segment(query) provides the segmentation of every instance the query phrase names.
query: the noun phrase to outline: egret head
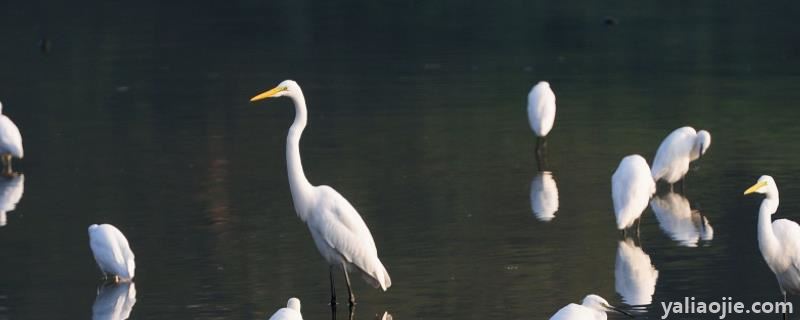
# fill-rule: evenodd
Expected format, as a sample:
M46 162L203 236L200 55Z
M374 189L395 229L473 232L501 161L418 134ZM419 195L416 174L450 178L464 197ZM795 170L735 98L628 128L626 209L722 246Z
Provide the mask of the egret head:
M699 130L697 134L695 142L695 148L697 151L696 158L700 158L706 152L709 147L711 143L711 137L709 132L705 130Z
M768 198L778 195L777 185L772 177L767 175L763 175L758 179L757 183L752 186L744 191L744 195L755 193L766 194Z
M301 90L299 86L295 81L291 80L285 80L274 88L262 93L257 95L250 99L251 103L252 102L268 98L278 97L285 96L295 96L301 93Z
M300 312L301 307L300 302L301 301L297 298L293 297L289 299L287 303L287 308L295 310L295 311Z
M98 226L97 224L93 224L89 226L88 231L90 232L95 229L99 227Z
M603 298L597 295L589 294L583 299L582 304L585 307L602 312L609 311L613 311L632 317L630 314L622 310L612 306Z

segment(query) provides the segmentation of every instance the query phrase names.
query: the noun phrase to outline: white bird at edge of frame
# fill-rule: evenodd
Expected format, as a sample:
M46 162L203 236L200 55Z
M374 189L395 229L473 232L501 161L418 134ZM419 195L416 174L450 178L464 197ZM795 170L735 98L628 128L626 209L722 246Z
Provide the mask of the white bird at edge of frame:
M335 308L335 289L333 277L333 267L339 267L344 271L351 308L355 303L355 297L352 290L348 273L356 271L360 273L365 281L375 288L379 287L385 292L391 285L390 276L378 256L377 249L370 231L362 218L353 206L337 191L327 185L313 186L305 176L301 162L299 144L302 133L307 123L307 112L306 103L301 88L295 81L285 80L276 87L252 98L251 102L269 98L287 96L293 101L296 113L294 121L289 130L286 147L287 168L290 188L296 213L300 219L307 224L318 251L330 265L329 272L331 287L331 307Z
M8 117L2 114L2 103L0 103L0 160L2 161L3 167L2 174L8 176L14 175L11 164L12 157L23 158L24 153L21 134L15 123Z
M128 241L119 229L109 224L101 224L103 225L92 224L88 229L90 240L90 246L97 264L106 280L113 278L114 282L129 281L134 278L135 266L134 255L130 248Z
M557 311L549 320L586 320L590 319L599 320L607 320L607 311L614 311L632 317L630 314L618 308L611 306L606 300L599 296L594 294L590 294L585 297L580 305L573 303L571 303Z
M529 121L531 128L537 136L537 144L536 149L538 154L546 144L545 138L552 128L556 113L556 98L554 93L551 88L549 83L545 81L540 81L532 88L528 95L528 106L527 108Z
M639 155L629 155L622 159L618 167L612 176L612 198L615 212L617 227L620 230L624 230L632 226L634 222L638 220L645 209L648 205L651 197L656 191L656 185L650 175L650 169L645 159Z
M796 295L800 294L800 225L793 221L785 219L772 220L772 216L777 210L779 202L779 195L777 186L772 176L764 175L759 178L756 184L744 191L744 195L758 193L766 195L760 206L757 226L759 247L765 261L776 277L785 301L787 293Z
M276 311L268 320L302 320L301 308L300 299L292 297L287 301L287 306Z
M670 133L662 142L657 150L653 163L651 174L654 181L664 180L672 186L676 182L684 178L688 172L690 162L698 159L706 153L711 143L711 137L709 132L704 130L696 131L693 127L685 126L677 129ZM685 184L682 180L681 187Z

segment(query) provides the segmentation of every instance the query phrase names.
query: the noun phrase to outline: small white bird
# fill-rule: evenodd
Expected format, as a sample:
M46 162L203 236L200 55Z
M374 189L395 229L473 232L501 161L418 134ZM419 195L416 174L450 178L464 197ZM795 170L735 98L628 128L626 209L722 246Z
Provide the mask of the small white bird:
M555 95L551 88L549 83L545 81L540 81L532 88L528 96L528 114L530 125L532 129L538 137L545 137L553 127L556 111Z
M97 225L93 224L88 229L90 240L90 245L95 259L106 279L110 275L114 276L115 282L124 281L129 281L134 278L135 266L134 255L130 248L129 244L122 232L112 225L108 224Z
M590 294L584 298L581 305L572 303L562 308L551 317L550 320L588 320L592 319L597 320L603 320L607 319L606 311L615 311L621 313L630 317L631 315L624 311L612 306L604 299L598 295Z
M639 155L630 155L622 159L617 169L612 176L612 198L616 217L617 227L621 231L631 226L641 215L647 206L650 198L656 192L656 185L650 175L650 169L645 159Z
M92 309L92 320L121 320L128 319L133 308L136 302L136 293L135 284L130 282L115 284L102 284L99 289L94 303Z
M354 305L355 301L350 282L348 272L359 272L368 283L385 291L391 286L391 280L387 271L378 257L376 246L369 229L357 211L344 197L331 187L325 185L317 186L312 185L305 176L300 157L299 142L303 131L307 123L307 110L305 100L301 89L297 83L291 80L285 80L276 87L252 98L251 102L273 97L288 96L294 103L296 114L287 136L286 154L290 189L293 199L295 210L299 218L307 224L317 248L321 254L330 265L329 271L331 283L331 306L335 309L335 293L333 279L333 266L343 268L347 284L350 306Z
M287 307L280 309L273 314L268 320L303 320L302 315L300 311L301 307L299 299L294 297L289 299L287 303Z
M663 180L670 184L673 184L684 177L687 173L689 169L689 163L699 158L705 154L711 143L711 137L708 131L702 130L696 132L694 128L686 126L676 129L666 137L660 145L656 153L653 163L651 174L654 181Z
M6 213L16 209L16 206L22 198L24 191L24 174L20 174L7 179L0 178L0 227L5 226L7 222Z
M649 305L652 301L652 297L654 294L658 277L658 272L653 265L649 256L639 247L635 245L632 239L627 239L624 241L620 241L618 247L615 265L615 289L622 297L624 302L633 306L638 306Z
M531 183L531 189L530 198L532 210L536 218L541 221L547 222L555 218L555 214L558 210L559 204L558 188L551 172L546 171L537 173Z
M19 130L12 120L11 120L6 116L2 114L2 103L0 103L0 160L2 160L3 168L3 175L12 175L13 173L11 162L12 157L23 158L24 154L22 143L22 138Z
M796 295L800 294L800 226L796 222L785 219L780 219L773 221L771 217L777 210L779 202L779 195L777 186L772 176L764 175L759 178L756 184L747 189L743 194L759 193L767 195L760 205L757 228L759 247L763 257L769 267L775 275L785 300L787 292Z
M655 215L661 229L671 238L676 241L681 245L687 247L696 247L700 240L709 241L713 239L714 235L714 231L707 217L700 213L700 211L692 209L687 198L677 193L670 192L664 195L660 195L653 198L650 203L651 208Z

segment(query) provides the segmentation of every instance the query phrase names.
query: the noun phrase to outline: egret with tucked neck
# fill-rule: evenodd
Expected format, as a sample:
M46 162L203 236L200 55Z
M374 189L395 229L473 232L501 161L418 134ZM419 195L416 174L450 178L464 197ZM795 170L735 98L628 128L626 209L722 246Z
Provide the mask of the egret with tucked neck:
M295 118L287 137L286 153L289 184L295 209L299 218L307 224L317 248L322 256L330 265L329 271L331 287L331 305L334 309L336 302L333 275L333 267L341 267L346 278L350 306L356 304L349 278L348 272L358 272L372 286L386 291L391 285L391 279L382 262L379 260L375 243L367 226L355 208L340 194L332 188L326 185L314 186L307 180L302 167L299 149L300 138L307 123L307 111L305 99L299 85L291 80L285 80L276 87L252 98L251 102L269 98L286 96L292 99L296 112Z

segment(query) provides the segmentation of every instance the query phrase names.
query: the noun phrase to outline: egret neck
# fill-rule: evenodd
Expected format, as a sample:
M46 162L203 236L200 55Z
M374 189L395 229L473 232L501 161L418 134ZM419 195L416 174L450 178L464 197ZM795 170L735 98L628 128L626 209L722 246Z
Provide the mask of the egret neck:
M764 256L774 256L779 254L781 245L776 237L772 228L772 220L771 216L777 211L779 200L777 190L771 190L766 193L766 197L762 202L759 212L758 225L759 232L758 233L760 250Z
M301 220L306 221L308 210L307 206L311 203L311 194L312 186L305 176L301 161L299 146L300 139L307 122L307 111L304 96L298 87L297 95L290 95L295 107L295 119L289 130L287 137L286 153L287 167L290 188L296 212Z

